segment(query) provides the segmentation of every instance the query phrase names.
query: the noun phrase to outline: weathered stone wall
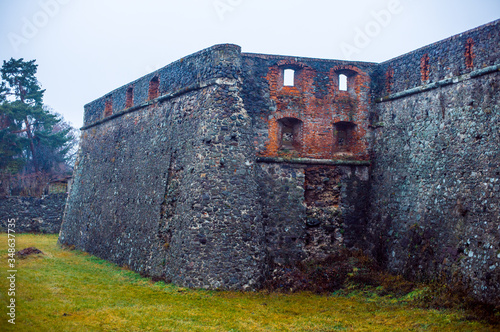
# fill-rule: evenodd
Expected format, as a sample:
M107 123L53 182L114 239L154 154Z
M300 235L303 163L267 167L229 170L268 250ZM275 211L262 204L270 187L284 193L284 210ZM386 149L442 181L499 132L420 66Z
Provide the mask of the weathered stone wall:
M303 124L299 134L303 149L295 157L332 157L335 152L331 148L335 138L334 121L351 121L354 133L349 155L352 160L366 159L368 118L369 80L367 74L345 62L308 59L299 59L306 69L298 70L297 86L282 93L293 95L304 102L281 103L272 73L282 75L279 60L299 67L290 57L271 57L261 63L244 63L239 47L232 45L218 45L191 55L121 88L85 106L85 125L68 206L60 238L61 243L69 244L147 275L191 287L254 289L260 287L273 264L294 264L300 260L322 257L347 243L355 245L359 231L366 222L365 196L369 161L363 161L357 166L324 165L324 161L302 162L261 161L256 155L278 157L260 150L262 143L269 145L269 137L280 135L266 120L293 112ZM354 101L354 107L340 111L331 102L338 93L338 71L352 75L348 91L340 92ZM261 55L246 55L247 59L263 60ZM260 104L271 105L262 111L255 109ZM264 127L267 133L264 137L259 136ZM355 63L369 68L372 64ZM328 82L328 88L321 86L323 81Z
M500 75L497 67L491 67L500 64L498 45L500 41L499 25L499 21L429 46L382 64L381 68L392 68L394 76L389 95L375 105L378 115L374 143L372 178L370 231L373 236L373 252L391 270L418 279L436 279L442 274L460 279L470 288L473 295L482 300L494 302L500 298L500 108ZM422 79L420 57L429 54L428 80ZM472 51L473 63L469 62Z
M303 260L322 259L344 247L353 248L363 248L366 242L363 238L366 222L368 196L368 166L331 166L318 163L314 165L304 165L297 162L287 163L260 163L260 170L258 174L259 194L261 201L268 261L273 266L291 266Z
M185 87L175 85L182 93L164 91L160 88L160 97L154 101L110 117L97 125L84 130L72 188L60 238L61 243L74 244L79 248L103 258L128 266L141 273L191 287L228 288L256 288L262 281L264 259L263 230L260 211L257 207L254 155L250 137L250 121L239 98L240 82L233 77L239 72L240 60L239 46L223 45L200 52L174 64L174 67L192 63L192 68L202 68L199 74L192 73L193 77L201 77L195 86ZM86 113L95 114L94 106L87 106Z
M142 108L147 104L151 104L155 98L160 97L170 98L198 88L203 85L211 84L221 79L236 79L241 71L241 61L234 62L235 51L240 51L240 47L235 45L217 45L183 58L143 77L119 88L100 98L85 105L84 122L85 127L99 123L109 117L114 117L128 111L134 111L137 107ZM152 93L151 89L155 78L158 85L156 93Z
M269 277L274 277L273 272L281 273L281 269L274 267L291 266L303 260L322 259L343 247L363 247L362 238L366 223L369 163L368 159L370 82L368 73L375 65L371 63L353 62L259 54L243 53L243 88L241 92L245 108L251 117L255 152L259 166L258 179L268 261L270 270ZM350 124L348 136L342 146L339 142L337 123ZM284 72L288 69L294 69L294 86L285 84ZM347 74L346 91L340 90L339 74ZM287 143L285 136L287 128L292 140Z
M434 88L452 83L463 75L467 75L474 71L498 64L500 56L500 50L498 46L500 39L499 31L500 19L493 22L427 46L385 62L378 65L373 77L376 84L372 85L376 97L385 97L391 95L397 95L404 92L418 92L424 89Z
M220 45L195 53L119 89L87 105L80 152L59 242L71 245L153 277L190 287L255 289L282 267L310 259L321 259L341 248L367 249L391 270L418 279L433 279L443 273L460 277L478 299L494 302L500 295L500 229L499 80L499 21L495 22L380 64L243 53L237 45ZM285 70L294 70L294 84L285 84ZM341 89L341 74L346 76L347 86Z
M44 233L55 234L59 233L66 201L66 194L55 194L44 196L40 198L34 197L9 197L0 199L0 232L7 232L7 223L9 219L16 219L15 233Z

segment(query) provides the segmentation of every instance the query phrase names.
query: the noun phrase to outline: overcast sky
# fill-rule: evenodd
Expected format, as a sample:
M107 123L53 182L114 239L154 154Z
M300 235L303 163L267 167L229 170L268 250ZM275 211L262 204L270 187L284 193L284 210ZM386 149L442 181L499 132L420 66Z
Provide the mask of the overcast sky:
M46 91L45 102L74 126L80 128L83 122L83 105L102 96L112 90L187 55L215 44L233 43L241 46L244 52L290 55L321 58L381 62L445 38L500 18L500 0L494 0L239 0L142 0L138 1L112 0L0 0L0 61L12 58L36 59L38 64L38 79Z

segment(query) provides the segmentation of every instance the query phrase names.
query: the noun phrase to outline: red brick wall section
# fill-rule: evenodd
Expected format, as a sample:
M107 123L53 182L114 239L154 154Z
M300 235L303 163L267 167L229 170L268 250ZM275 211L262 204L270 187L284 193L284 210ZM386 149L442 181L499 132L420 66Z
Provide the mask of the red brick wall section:
M129 108L133 106L133 87L129 87L126 92L126 103L125 108Z
M276 119L275 118L271 118L268 122L269 130L269 139L266 146L267 155L274 156L278 155L278 151L280 143L278 139L279 132L280 132L278 123Z
M112 100L113 99L109 98L105 100L105 104L104 117L108 117L108 116L112 115Z
M473 61L475 57L474 50L473 51L474 42L472 38L468 38L466 43L465 50L465 64L467 69L472 69L474 65L473 66Z
M367 98L361 98L368 94L370 80L368 75L356 67L350 65L333 67L328 73L318 72L306 64L290 60L282 60L269 68L266 78L268 82L270 91L270 98L276 103L276 110L265 120L268 124L268 140L265 151L259 151L260 155L273 157L280 156L294 156L323 159L349 159L364 160L368 159L366 134L368 125L368 111ZM281 130L279 120L284 118L294 118L302 121L302 127L300 135L301 143L299 148L290 155L290 151L281 149ZM335 123L340 121L355 123L354 129L350 131L349 146L339 147L337 143L337 134ZM319 88L315 85L316 77L328 75L328 82L325 96L314 93ZM283 86L283 73L285 69L295 69L294 86ZM345 74L348 78L348 86L347 91L339 91L338 74Z
M429 80L430 69L429 60L429 56L427 53L423 55L421 59L421 65L420 63L421 69L421 79L422 83L427 83Z
M149 89L148 100L151 100L157 98L159 95L159 84L160 86L159 78L156 76L152 78L149 84Z

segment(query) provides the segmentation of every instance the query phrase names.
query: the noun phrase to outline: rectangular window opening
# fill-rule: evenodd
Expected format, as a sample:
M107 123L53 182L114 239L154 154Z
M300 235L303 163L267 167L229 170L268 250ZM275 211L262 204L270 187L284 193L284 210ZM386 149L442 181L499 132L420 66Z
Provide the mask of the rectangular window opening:
M129 108L133 106L133 87L129 87L126 92L126 108Z
M105 101L104 117L107 117L112 115L113 114L112 105L112 97L107 97Z
M354 130L356 126L354 123L345 121L334 123L336 132L336 152L349 152L350 146L355 142L352 142Z
M348 140L347 131L345 130L338 130L338 146L341 147L345 147L347 144L347 138Z
M294 86L294 82L295 70L291 69L285 69L284 72L284 86Z
M343 74L340 74L339 77L339 90L342 91L347 91L347 76Z
M301 134L300 134L302 122L298 119L294 118L283 118L278 121L280 126L281 131L280 148L281 151L285 151L292 152L292 151L299 152L301 143L300 138Z
M149 89L148 100L151 100L157 98L159 95L159 84L160 86L159 78L156 76L152 78L149 84Z

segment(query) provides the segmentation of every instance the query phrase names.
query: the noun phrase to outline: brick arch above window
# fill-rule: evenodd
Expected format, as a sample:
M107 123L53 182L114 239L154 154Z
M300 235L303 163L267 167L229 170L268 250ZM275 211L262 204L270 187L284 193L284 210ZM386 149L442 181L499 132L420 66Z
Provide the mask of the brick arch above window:
M309 86L313 84L313 77L315 72L313 68L303 63L289 59L279 61L274 65L270 67L266 77L270 83L271 93L276 93L279 91L297 92L305 90ZM293 76L293 85L290 77L289 75Z
M331 84L334 94L337 92L344 93L349 93L353 97L359 95L361 82L369 81L369 75L363 71L355 66L351 65L340 65L334 67L330 70L330 74Z

